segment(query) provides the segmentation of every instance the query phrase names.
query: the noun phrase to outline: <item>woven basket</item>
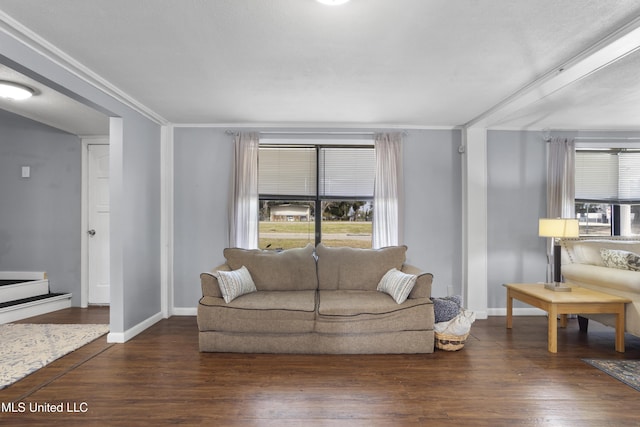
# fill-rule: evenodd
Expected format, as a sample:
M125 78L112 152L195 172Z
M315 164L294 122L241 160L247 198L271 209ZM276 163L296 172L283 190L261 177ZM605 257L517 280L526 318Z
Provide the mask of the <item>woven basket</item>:
M463 336L455 335L442 334L435 332L435 345L437 349L448 351L455 351L459 350L463 348L469 333L462 335Z

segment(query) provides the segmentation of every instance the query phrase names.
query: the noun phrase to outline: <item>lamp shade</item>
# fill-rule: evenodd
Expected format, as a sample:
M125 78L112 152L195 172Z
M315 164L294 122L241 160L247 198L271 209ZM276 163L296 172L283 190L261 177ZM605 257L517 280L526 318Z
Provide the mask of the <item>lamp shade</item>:
M539 221L539 236L542 237L567 238L572 237L579 237L579 224L577 219L559 218L552 219L550 218L541 218Z

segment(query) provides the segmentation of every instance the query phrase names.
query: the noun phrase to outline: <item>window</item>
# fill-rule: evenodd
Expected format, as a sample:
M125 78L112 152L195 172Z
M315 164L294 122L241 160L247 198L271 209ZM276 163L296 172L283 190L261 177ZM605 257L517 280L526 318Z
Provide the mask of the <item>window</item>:
M626 236L640 235L640 151L621 149L602 149L598 150L577 150L575 179L576 191L576 214L580 224L580 234L590 236L611 236L615 235Z
M316 244L321 241L328 246L346 246L370 248L372 243L373 194L375 170L375 153L372 142L366 145L339 145L265 144L260 146L258 165L259 173L258 184L260 204L259 247L263 249L284 249L304 246L309 243Z

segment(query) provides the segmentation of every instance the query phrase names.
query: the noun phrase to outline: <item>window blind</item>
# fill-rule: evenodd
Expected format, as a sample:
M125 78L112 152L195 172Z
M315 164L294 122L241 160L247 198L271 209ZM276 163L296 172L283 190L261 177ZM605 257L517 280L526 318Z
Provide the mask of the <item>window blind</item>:
M279 196L302 196L317 197L325 199L336 198L372 198L374 190L375 168L375 152L373 147L360 148L340 147L319 147L316 161L316 147L259 147L259 167L258 190L260 195ZM316 196L316 177L318 177L318 193Z
M258 190L260 194L267 195L290 196L316 196L316 157L315 148L311 147L260 147L259 152L259 167Z
M623 152L613 151L609 152L593 151L576 151L575 184L575 196L576 200L588 201L615 202L621 203L640 200L640 152Z
M618 196L619 200L640 200L640 152L625 152L619 154L619 173Z
M319 194L322 198L341 197L373 197L375 173L375 153L373 148L332 148L326 147L320 149L319 158Z

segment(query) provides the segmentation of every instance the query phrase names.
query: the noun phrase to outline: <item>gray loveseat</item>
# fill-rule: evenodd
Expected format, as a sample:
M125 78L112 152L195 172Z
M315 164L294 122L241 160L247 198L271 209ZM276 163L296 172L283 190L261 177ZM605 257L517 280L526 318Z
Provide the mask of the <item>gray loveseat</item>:
M405 263L406 245L379 249L331 248L321 244L315 248L311 245L298 249L291 249L279 252L230 248L224 250L226 262L212 271L201 275L202 295L198 305L199 349L204 352L283 353L431 353L434 349L434 311L430 296L433 276ZM220 272L240 271L243 266L247 269L254 283L256 291L243 294L227 303L223 297L218 279ZM382 278L394 268L416 278L407 299L399 303L387 293L376 290Z

